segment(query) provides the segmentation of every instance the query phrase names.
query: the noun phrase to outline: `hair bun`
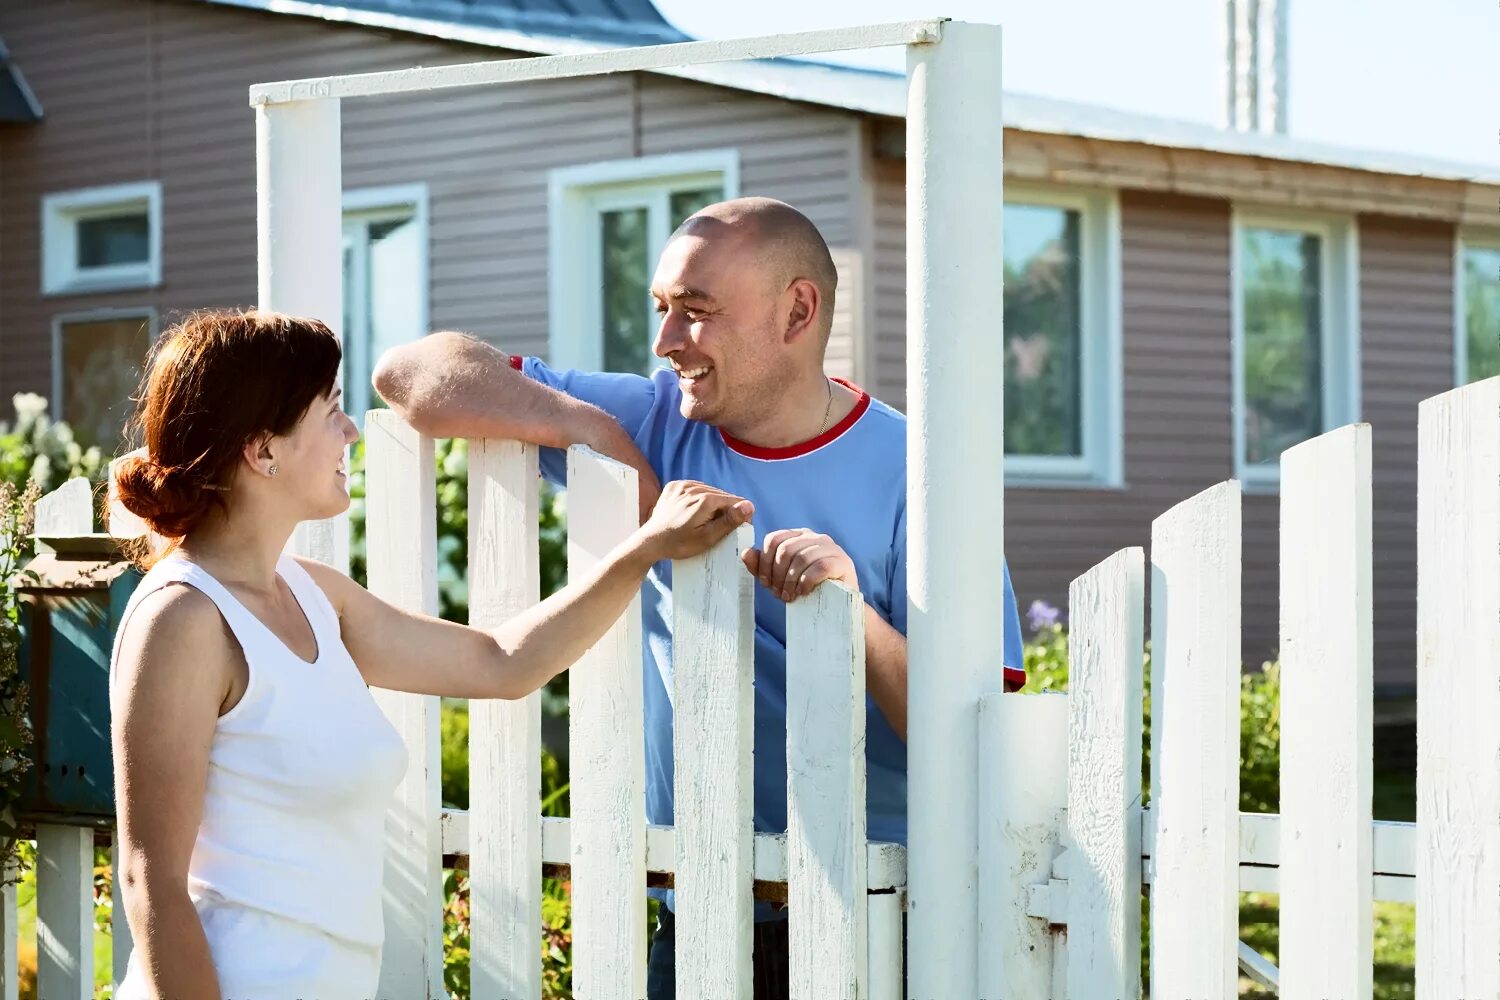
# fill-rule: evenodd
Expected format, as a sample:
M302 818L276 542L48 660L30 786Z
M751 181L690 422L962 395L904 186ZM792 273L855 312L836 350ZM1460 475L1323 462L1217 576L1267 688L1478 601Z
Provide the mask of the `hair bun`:
M213 491L203 486L185 469L161 465L148 457L132 456L118 463L115 473L115 487L118 498L125 508L147 522L153 531L167 538L183 538L200 521L214 500Z

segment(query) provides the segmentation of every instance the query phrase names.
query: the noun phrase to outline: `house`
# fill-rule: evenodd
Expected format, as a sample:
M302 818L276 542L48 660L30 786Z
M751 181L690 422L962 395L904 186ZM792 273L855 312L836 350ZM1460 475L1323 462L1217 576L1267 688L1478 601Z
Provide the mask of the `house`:
M1375 424L1375 634L1377 685L1392 694L1414 687L1416 403L1458 383L1499 372L1500 170L1322 146L1283 135L1236 132L1015 94L1006 107L1007 551L1021 598L1064 602L1068 581L1120 546L1148 544L1151 519L1181 499L1232 475L1245 482L1244 629L1247 662L1274 654L1277 628L1277 454L1292 442L1357 419ZM904 82L897 76L794 61L768 61L525 84L349 103L343 108L347 377L351 411L370 406L368 372L382 348L436 327L463 329L560 365L646 368L653 322L644 289L655 255L676 221L705 202L743 192L779 197L802 208L830 240L841 275L829 367L899 407L905 403ZM149 338L184 310L255 301L254 125L245 92L253 82L683 40L646 0L343 0L63 0L1 7L0 12L0 393L43 391L83 435L110 441Z

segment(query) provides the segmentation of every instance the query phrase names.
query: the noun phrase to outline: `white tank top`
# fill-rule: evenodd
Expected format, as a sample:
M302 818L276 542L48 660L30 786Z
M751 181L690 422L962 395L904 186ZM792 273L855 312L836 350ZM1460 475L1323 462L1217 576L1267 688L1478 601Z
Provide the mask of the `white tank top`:
M214 601L241 646L249 669L249 683L238 704L218 719L210 754L202 817L189 867L188 891L196 904L222 900L311 925L348 943L379 947L383 937L382 894L385 814L407 765L406 748L373 699L342 640L337 614L320 588L296 561L284 555L277 566L313 629L318 650L315 662L304 661L205 570L177 554L162 560L147 573L126 608L121 633L138 603L163 586L184 582Z

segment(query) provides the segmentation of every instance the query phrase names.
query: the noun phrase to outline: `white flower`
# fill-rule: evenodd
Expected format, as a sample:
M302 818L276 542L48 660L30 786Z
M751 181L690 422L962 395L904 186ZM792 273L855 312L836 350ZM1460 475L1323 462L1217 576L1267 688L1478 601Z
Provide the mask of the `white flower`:
M51 480L51 460L46 454L38 454L33 464L30 475L36 482L45 486Z
M44 415L48 407L48 403L45 397L34 393L20 393L13 396L13 403L19 423L26 423L35 420Z

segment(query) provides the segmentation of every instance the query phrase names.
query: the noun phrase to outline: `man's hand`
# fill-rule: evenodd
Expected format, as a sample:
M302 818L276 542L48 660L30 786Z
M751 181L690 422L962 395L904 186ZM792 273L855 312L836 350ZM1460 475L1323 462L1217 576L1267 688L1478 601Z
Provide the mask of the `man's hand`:
M842 581L852 589L858 590L857 574L852 560L831 537L804 528L779 530L766 534L761 549L749 549L743 555L743 561L750 573L784 602L789 602L808 594L819 584L830 579Z
M639 525L647 522L662 492L658 477L644 454L616 420L604 411L589 407L593 411L586 419L586 425L577 435L580 441L596 452L635 469L638 475L639 501Z

